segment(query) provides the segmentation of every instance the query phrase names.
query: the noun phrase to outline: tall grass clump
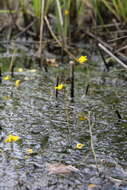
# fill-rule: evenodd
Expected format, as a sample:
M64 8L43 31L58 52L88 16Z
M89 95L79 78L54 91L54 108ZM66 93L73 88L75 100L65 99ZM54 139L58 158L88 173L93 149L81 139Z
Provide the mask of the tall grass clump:
M40 28L46 27L45 26L44 18L45 14L49 20L49 22L52 26L52 28L54 32L59 38L61 40L66 44L68 40L76 36L78 30L79 32L81 28L85 31L89 26L88 22L84 22L85 18L87 21L89 17L93 20L99 24L104 24L105 20L107 22L111 21L111 19L108 20L106 16L108 15L112 17L112 19L114 15L115 17L118 21L127 21L127 1L125 0L90 0L29 0L31 1L25 0L18 0L20 1L12 0L5 0L7 1L2 1L2 3L0 7L6 5L6 8L11 7L10 11L9 9L2 9L0 10L0 14L7 13L15 13L15 12L12 8L14 5L18 4L18 9L16 8L16 14L21 18L21 14L24 21L24 28L28 26L34 17L35 21L34 23L36 23L32 26L36 34L37 38L40 39ZM43 25L41 24L43 21Z
M97 2L101 3L99 4L103 4L108 10L110 14L111 12L119 21L124 20L122 21L127 21L127 1L115 0L108 1L106 0L101 0ZM97 11L102 11L100 10L99 10ZM100 7L101 9L101 6Z

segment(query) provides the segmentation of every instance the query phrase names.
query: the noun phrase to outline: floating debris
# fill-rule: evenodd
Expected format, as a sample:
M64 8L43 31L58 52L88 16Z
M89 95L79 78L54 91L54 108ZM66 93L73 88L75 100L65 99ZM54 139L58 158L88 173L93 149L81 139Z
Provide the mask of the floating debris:
M48 170L50 174L65 174L73 172L76 172L80 170L71 165L66 165L59 163L55 163L57 164L48 164Z

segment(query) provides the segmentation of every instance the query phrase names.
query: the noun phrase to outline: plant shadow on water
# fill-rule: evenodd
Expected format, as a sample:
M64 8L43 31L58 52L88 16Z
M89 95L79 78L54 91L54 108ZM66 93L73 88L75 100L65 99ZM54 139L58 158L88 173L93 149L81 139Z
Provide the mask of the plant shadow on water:
M127 144L126 139L127 133L126 129L127 125L126 110L126 96L127 92L126 85L126 81L118 78L118 71L110 72L102 72L98 66L93 66L89 69L84 69L76 68L75 75L75 102L71 103L68 96L70 87L68 85L66 90L59 93L59 96L56 100L54 87L56 75L56 71L50 70L47 76L38 71L31 74L29 70L25 70L21 73L16 72L16 79L26 77L30 80L25 80L19 87L15 87L14 80L7 81L3 81L0 87L0 114L0 135L1 139L0 150L0 189L27 189L61 190L72 189L76 190L109 189L119 189L123 190L127 188L127 152L126 154ZM78 170L61 174L51 174L48 170L48 164L60 163L64 165L70 165L78 169ZM92 132L93 142L97 160L96 164L91 148L91 140L87 118L89 110L91 113L91 122L93 125ZM4 143L4 139L10 134L20 135L21 142ZM79 143L84 144L83 148L77 149L75 145ZM120 112L122 119L117 118L116 110ZM89 83L89 89L86 96L85 91Z

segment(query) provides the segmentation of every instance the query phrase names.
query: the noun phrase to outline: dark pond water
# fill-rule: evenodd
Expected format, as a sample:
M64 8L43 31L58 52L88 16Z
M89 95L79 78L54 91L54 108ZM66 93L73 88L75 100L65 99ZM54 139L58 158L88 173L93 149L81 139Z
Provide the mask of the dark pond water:
M0 87L0 190L9 188L11 190L17 189L26 190L30 189L35 190L74 190L111 189L116 189L123 190L127 189L127 107L127 78L126 71L121 69L116 66L112 68L109 72L105 72L101 63L96 63L92 62L87 64L87 66L76 66L75 73L75 97L74 102L70 102L70 83L65 90L60 91L57 100L55 97L55 92L54 88L56 81L56 75L69 77L68 66L57 68L49 68L49 72L40 71L32 72L26 69L22 72L15 72L15 78L9 81L3 81ZM73 166L78 169L78 172L73 172L65 174L51 174L48 170L48 164L60 163ZM92 128L92 137L98 169L97 169L95 159L91 147L90 127L87 120L80 120L81 116L87 117L90 112L90 120ZM10 143L4 143L4 139L10 134L14 134L21 137L21 141ZM19 79L24 80L18 88L15 87L15 81ZM82 149L75 149L77 143L81 143L85 145ZM28 148L33 150L33 154L27 154ZM86 96L86 89L89 83L89 88ZM122 119L117 118L119 112ZM4 75L9 74L5 72ZM96 184L96 186L90 184Z

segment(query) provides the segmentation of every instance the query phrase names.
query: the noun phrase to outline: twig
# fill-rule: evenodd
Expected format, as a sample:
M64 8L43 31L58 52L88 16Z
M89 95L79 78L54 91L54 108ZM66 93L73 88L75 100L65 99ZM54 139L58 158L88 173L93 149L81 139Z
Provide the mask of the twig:
M42 49L42 42L43 34L44 20L44 10L45 0L43 0L41 4L41 19L40 32L40 39L39 43L40 43L38 51L39 57L41 57Z
M59 82L59 77L57 75L56 82L56 87L58 86ZM58 90L56 88L55 94L56 94L56 99L58 96Z
M120 112L117 110L115 110L115 112L119 120L123 119L122 118Z
M103 53L101 49L98 45L97 43L97 46L102 59L107 70L108 72L109 70L109 68L108 63L107 63Z
M17 51L17 48L14 47L14 50L12 56L10 65L9 70L11 73L11 77L14 77L14 71L15 63L14 65L15 55Z
M125 64L117 57L109 50L103 45L100 43L97 45L102 49L109 55L114 58L117 62L125 68L127 69L127 65Z
M92 27L92 29L98 29L103 28L114 27L116 25L113 23L111 24L106 24L95 26ZM120 26L124 24L122 23L116 23Z
M115 53L117 53L125 49L127 49L127 45L123 46L125 47L122 47L115 51Z
M102 44L103 46L107 48L111 51L113 51L113 49L110 45L103 41L97 36L91 33L92 32L87 32L86 34L92 38L97 42ZM121 59L125 60L124 59L126 60L126 57L122 54L120 53L122 52L118 52L117 55L121 57Z
M20 30L23 30L17 34L14 38L15 39L16 39L21 35L24 33L34 24L36 20L32 21L29 25L24 28L20 27Z
M91 147L92 152L95 160L96 168L97 166L97 170L99 173L99 168L98 167L96 154L94 148L93 141L93 137L92 132L93 122L92 125L90 120L91 114L90 116L91 112L89 110L88 117L88 122L90 135Z
M90 85L88 84L85 91L85 95L88 95L88 90L89 92Z
M14 72L15 64L13 64L10 71L11 72L11 76L13 79L14 75Z
M0 85L2 82L2 66L0 64Z
M112 42L117 41L122 39L127 38L127 35L120 37L114 39L108 40L108 42Z
M94 39L95 41L102 44L108 48L108 49L113 50L113 48L106 43L102 41L99 37L95 35L90 32L87 32L87 35Z
M56 3L58 11L60 26L60 30L62 38L62 45L63 47L61 49L61 60L62 64L64 61L64 57L63 54L64 56L64 51L63 51L65 46L65 42L64 29L64 22L62 14L62 9L61 8L60 1L58 0L56 0Z
M70 69L71 80L71 84L70 95L72 99L73 102L74 94L74 82L75 78L74 75L74 71L75 65L73 61L72 62L71 64L70 62L70 67L71 71Z

